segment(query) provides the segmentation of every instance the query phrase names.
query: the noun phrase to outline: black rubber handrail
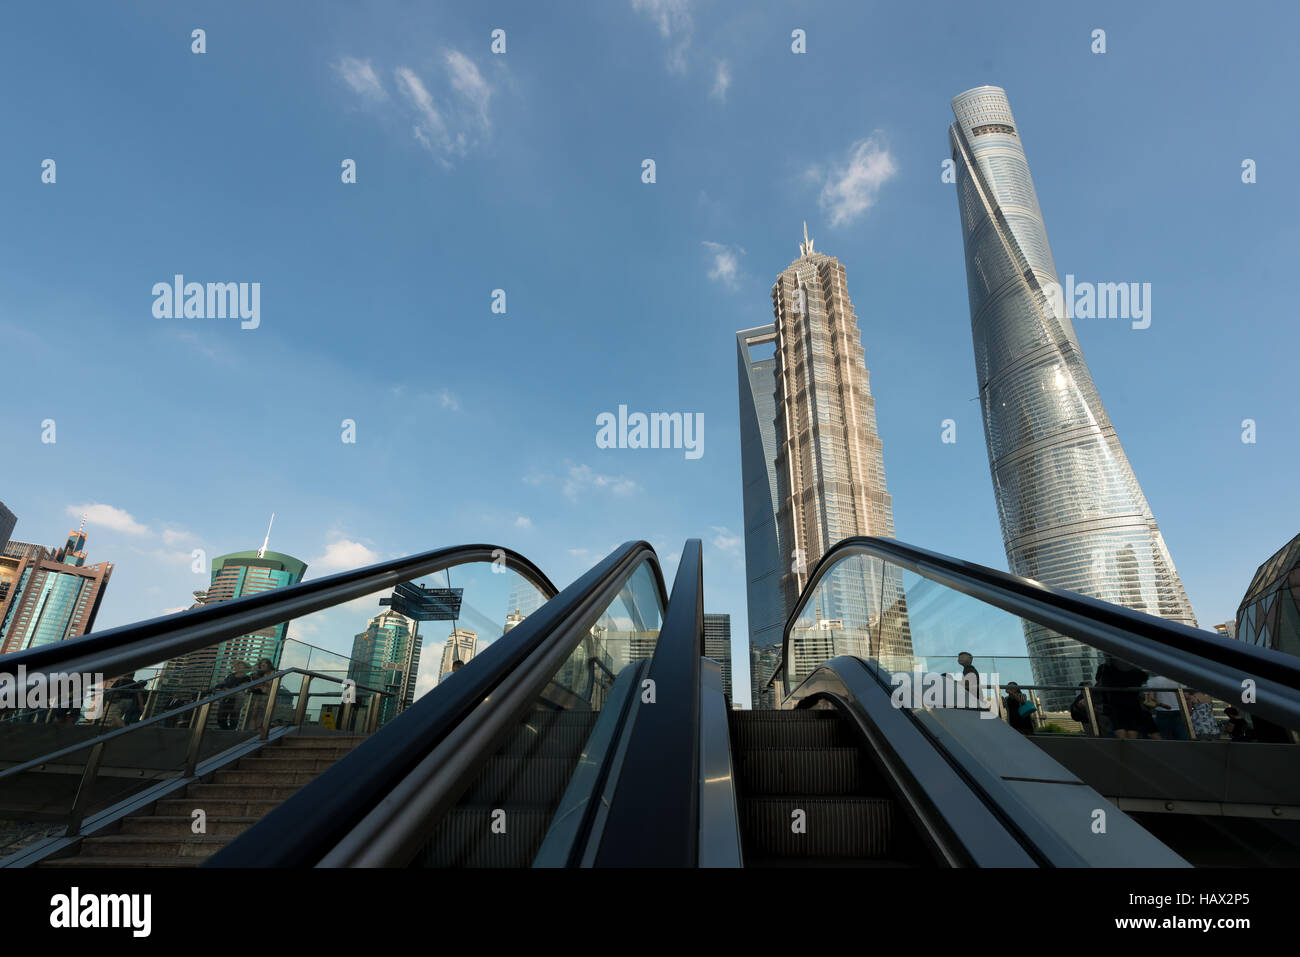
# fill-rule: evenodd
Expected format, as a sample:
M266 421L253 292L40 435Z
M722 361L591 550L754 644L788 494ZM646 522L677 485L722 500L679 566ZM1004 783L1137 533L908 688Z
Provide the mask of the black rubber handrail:
M1271 683L1268 692L1244 707L1290 727L1300 727L1300 658L1270 649L1262 648L990 568L888 539L856 536L837 543L820 558L787 621L783 634L782 656L773 674L788 673L790 635L822 578L838 563L855 555L876 558L1075 639L1164 676L1187 682L1188 686L1216 692L1224 700L1240 700L1242 680Z
M455 566L473 562L493 562L519 574L549 599L556 594L556 588L537 566L515 551L487 544L471 544L438 549L264 592L1 656L0 674L17 675L21 666L28 675L58 673L120 675L263 628L273 626Z
M509 675L592 598L618 579L627 579L647 559L658 570L653 548L644 541L626 543L473 658L453 678L434 689L259 821L202 865L214 867L299 867L316 865L463 720L509 679ZM662 596L661 577L657 582Z
M647 678L653 685L653 703L644 697L635 718L595 860L596 866L697 867L699 816L699 740L701 660L703 652L703 610L702 547L700 539L689 539L683 548L674 584Z

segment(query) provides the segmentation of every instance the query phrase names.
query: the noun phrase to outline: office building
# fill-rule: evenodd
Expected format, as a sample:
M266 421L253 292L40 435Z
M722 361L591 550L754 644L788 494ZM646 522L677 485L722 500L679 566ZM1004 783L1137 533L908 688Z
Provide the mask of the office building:
M732 703L731 619L729 614L714 614L706 613L703 617L704 639L704 656L719 661L721 668L724 695L729 709Z
M452 671L453 663L458 660L467 664L477 652L478 633L474 631L460 628L454 628L444 645L439 675L439 682Z
M417 623L390 609L371 618L365 630L354 637L348 676L359 686L379 689L390 693L390 697L383 699L379 718L380 724L386 723L414 702L422 639Z
M113 563L86 564L84 519L81 528L70 533L63 547L56 549L20 542L7 541L0 567L0 655L81 636L91 631L113 570Z
M1092 380L1064 298L1017 124L1004 91L989 85L964 92L951 101L956 120L949 128L963 238L978 388L993 484L1010 571L1018 575L1194 626L1195 618L1162 536ZM1072 687L1095 674L1096 653L1039 626L1028 626L1026 637L1037 683ZM1048 707L1056 710L1068 704L1068 691L1049 696Z

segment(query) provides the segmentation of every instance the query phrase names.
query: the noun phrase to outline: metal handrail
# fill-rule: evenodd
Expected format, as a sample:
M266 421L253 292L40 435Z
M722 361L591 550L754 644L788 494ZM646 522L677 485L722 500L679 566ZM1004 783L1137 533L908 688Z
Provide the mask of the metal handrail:
M518 573L548 599L556 594L556 588L534 563L515 551L483 543L438 549L186 611L0 656L0 674L16 675L22 666L29 677L56 672L119 675L270 626L276 625L461 564L489 561Z
M783 634L781 658L773 674L788 673L790 634L823 577L844 559L859 555L881 560L1010 613L1052 629L1158 674L1232 701L1240 696L1244 680L1253 681L1257 698L1246 709L1291 728L1300 728L1300 661L1296 657L1245 643L986 567L883 538L855 537L840 541L821 557L788 619Z
M700 681L703 646L703 610L702 547L700 539L689 539L685 544L647 678L654 692L654 703L637 709L626 753L601 837L595 866L635 866L696 867L698 858Z
M429 693L201 865L223 867L363 866L408 862L428 820L455 801L449 781L462 782L489 756L469 748L439 748L451 737L473 736L487 724L513 716L504 713L511 698L524 698L526 708L555 673L525 666L552 651L570 654L574 645L589 634L590 617L603 611L602 599L611 600L642 564L650 565L661 602L665 593L656 555L647 541L627 542L471 660L450 680Z
M185 705L156 715L149 719L134 723L14 766L0 770L0 780L88 748L104 744L121 736L173 719L179 714L198 709L230 696L247 693L250 688L268 682L273 683L284 675L297 673L312 678L319 678L343 684L349 680L322 673L292 668L275 672L255 681L251 681L234 688L203 697ZM359 685L353 685L358 689L388 697L394 697L391 692Z

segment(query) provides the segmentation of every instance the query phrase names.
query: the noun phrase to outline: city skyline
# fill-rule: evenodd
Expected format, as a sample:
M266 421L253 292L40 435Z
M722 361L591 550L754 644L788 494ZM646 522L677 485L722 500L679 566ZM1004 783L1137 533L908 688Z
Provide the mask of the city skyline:
M206 11L209 53L189 54L190 13L164 10L124 32L108 11L88 7L70 24L45 9L16 10L4 61L16 76L45 76L36 109L7 105L10 241L0 265L0 335L13 353L0 435L4 498L22 540L49 541L85 512L96 553L117 563L96 627L103 629L180 608L207 581L191 570L194 548L213 556L258 540L274 508L279 542L321 575L450 543L489 540L524 552L562 586L627 538L650 538L671 574L680 541L705 529L709 586L717 607L731 610L737 688L745 684L747 622L733 335L770 320L770 279L800 221L853 272L856 307L874 321L867 347L900 539L994 567L1006 567L972 374L968 300L944 134L952 92L988 82L1010 89L1033 148L1036 179L1060 272L1090 280L1153 283L1152 325L1080 318L1075 331L1201 622L1231 619L1256 569L1299 525L1287 488L1300 443L1285 406L1293 364L1274 344L1293 334L1284 288L1296 241L1285 201L1298 132L1276 120L1287 29L1240 17L1220 24L1225 66L1211 78L1185 55L1203 43L1196 21L1116 8L1105 14L1111 52L1090 52L1091 25L1066 11L866 11L813 3L799 13L809 53L789 52L790 14L756 10L745 18L699 5L679 70L666 61L682 40L626 4L595 17L504 7L510 52L493 56L482 19L468 11L415 11L387 29L340 5L310 23L272 8L253 31L230 10ZM699 462L673 452L596 448L594 417L616 407L702 412L710 439ZM154 317L150 288L174 277L261 283L261 325ZM243 131L271 161L250 164L242 137L161 137L138 149L139 130L200 119L206 128ZM447 123L448 139L417 139L406 72L418 77ZM798 117L815 100L846 108L835 124L797 123L799 136L773 137L772 117ZM861 69L863 38L888 37L871 69ZM1222 124L1213 142L1187 150L1208 115ZM557 62L553 49L578 44L582 62ZM339 182L340 162L356 159L357 183ZM58 161L57 183L40 182L44 158ZM1259 163L1258 182L1241 181L1244 159ZM657 161L657 182L641 182L643 159ZM52 389L74 362L75 389ZM1259 424L1257 442L1242 443L1245 419ZM86 74L116 77L112 88L83 83ZM491 311L495 289L507 292L506 313ZM329 637L349 641L365 620ZM158 69L183 79L159 86Z

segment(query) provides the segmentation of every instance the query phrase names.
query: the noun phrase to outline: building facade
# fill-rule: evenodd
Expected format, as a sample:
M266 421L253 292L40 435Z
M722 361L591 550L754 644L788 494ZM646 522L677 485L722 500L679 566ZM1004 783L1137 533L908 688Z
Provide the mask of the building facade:
M466 664L473 658L477 651L478 633L469 629L454 628L444 646L439 674L439 682L451 672L454 662L458 660Z
M17 519L13 512L6 507L3 502L0 502L0 550L1 552L10 540L15 527Z
M1239 607L1232 636L1248 643L1300 656L1300 535L1297 535L1258 568Z
M418 632L418 624L395 611L387 610L371 618L364 632L354 636L348 677L361 686L389 691L392 696L382 700L379 722L385 724L414 702L422 639Z
M987 85L964 92L951 101L956 120L949 129L961 222L980 403L994 489L1009 566L1015 574L1194 626L1194 615L1159 529L1098 394L1068 313L1018 128L1003 90ZM1095 674L1095 654L1078 643L1033 625L1026 635L1037 683L1073 686Z
M707 613L703 615L704 641L704 656L720 662L724 694L729 709L732 705L732 665L731 642L731 620L729 614L713 614Z
M70 532L65 545L57 550L27 543L8 541L4 547L5 556L0 561L0 654L5 654L81 636L91 631L113 570L113 563L86 564L84 521L80 529Z
M243 661L255 668L259 659L268 658L277 667L290 622L283 622L178 657L168 662L160 679L160 688L175 694L203 694L230 674L236 661ZM265 546L258 550L233 553L213 558L209 589L195 592L196 606L218 603L296 584L302 580L308 564L290 555L266 550Z
M787 614L781 580L792 557L779 541L778 514L776 414L776 389L775 326L771 324L737 332L742 489L749 642L752 650L780 644Z

